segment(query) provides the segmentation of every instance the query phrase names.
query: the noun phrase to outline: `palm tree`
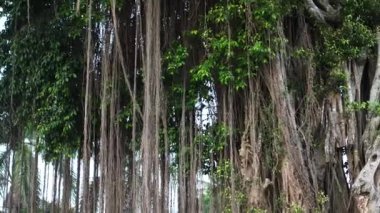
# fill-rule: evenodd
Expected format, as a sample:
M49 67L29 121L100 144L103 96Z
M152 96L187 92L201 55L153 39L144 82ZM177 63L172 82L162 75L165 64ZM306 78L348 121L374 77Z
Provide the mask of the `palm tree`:
M30 198L38 194L37 179L38 173L35 171L38 166L34 166L35 162L35 157L33 154L31 146L23 142L17 149L12 151L12 159L9 165L11 165L10 181L11 185L10 186L4 202L4 207L10 211L8 212L25 212L32 209L31 201Z

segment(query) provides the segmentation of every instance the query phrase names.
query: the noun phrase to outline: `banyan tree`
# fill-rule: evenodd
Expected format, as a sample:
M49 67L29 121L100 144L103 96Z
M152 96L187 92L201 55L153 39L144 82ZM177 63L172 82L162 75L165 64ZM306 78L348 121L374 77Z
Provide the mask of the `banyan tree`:
M0 7L0 65L0 210L6 212L129 212L156 213L175 212L380 212L380 0L115 0L2 0Z

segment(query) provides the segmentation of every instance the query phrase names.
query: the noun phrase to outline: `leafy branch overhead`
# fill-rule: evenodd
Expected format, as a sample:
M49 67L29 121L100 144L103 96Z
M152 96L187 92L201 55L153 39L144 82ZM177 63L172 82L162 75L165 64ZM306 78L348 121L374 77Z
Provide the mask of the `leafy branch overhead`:
M379 46L380 0L170 0L98 1L0 0L0 15L5 21L4 30L0 31L0 150L5 149L0 155L0 193L4 199L3 206L7 212L224 212L357 212L366 208L378 213L378 164L380 119L379 115L380 83Z

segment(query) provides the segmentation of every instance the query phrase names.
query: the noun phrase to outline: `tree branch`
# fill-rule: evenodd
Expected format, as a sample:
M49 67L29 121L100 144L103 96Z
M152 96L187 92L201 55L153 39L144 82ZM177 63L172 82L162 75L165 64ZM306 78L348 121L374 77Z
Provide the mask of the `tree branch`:
M340 21L340 5L335 8L332 6L329 0L305 0L305 6L308 11L317 21L328 24L329 23L335 23Z

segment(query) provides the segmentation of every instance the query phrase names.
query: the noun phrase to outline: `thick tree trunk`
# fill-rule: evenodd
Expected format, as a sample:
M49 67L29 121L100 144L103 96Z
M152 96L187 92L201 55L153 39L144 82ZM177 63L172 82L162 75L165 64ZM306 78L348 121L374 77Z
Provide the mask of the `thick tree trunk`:
M158 172L158 168L156 168L159 157L157 151L159 142L157 137L159 112L157 104L159 101L160 86L161 70L160 34L160 0L149 0L145 2L145 16L146 20L145 24L146 36L146 46L144 58L144 66L145 70L144 77L144 110L143 115L142 148L142 174L143 178L142 193L142 212L147 212L158 211L157 206L158 202L155 196L160 196L158 184L154 185L158 179L158 174L153 174L154 171Z
M357 203L357 207L360 212L367 212L372 213L380 211L380 198L379 194L380 184L380 136L376 134L380 121L378 117L372 114L369 118L368 123L363 135L363 142L364 148L366 152L366 163L362 170L361 170L352 187L353 192ZM369 102L371 103L379 101L380 97L380 30L378 30L377 35L378 47L377 64L374 78L372 84L370 94L370 98Z
M324 151L325 161L324 168L319 169L324 172L324 187L329 198L330 207L330 211L334 210L345 211L348 207L348 190L342 167L343 163L342 158L343 153L341 151L337 152L347 145L347 136L345 130L345 122L342 99L341 94L331 93L325 101L324 109L325 111L325 120L324 127L326 132L326 136L324 146Z
M260 160L263 156L262 151L262 142L258 132L257 133L259 119L258 110L260 109L259 105L260 101L258 97L261 92L259 87L259 83L255 84L254 80L250 77L248 85L248 90L246 93L246 101L245 110L246 114L244 122L245 124L245 129L241 137L241 147L239 151L240 161L240 170L242 174L243 180L245 184L250 184L247 186L248 204L260 208L267 208L268 204L265 199L265 195L264 191L268 186L262 179L262 175L261 171L262 161ZM269 179L266 179L268 184Z
M316 178L311 176L311 165L304 164L309 156L305 155L305 150L304 146L310 146L302 142L298 132L295 117L295 110L291 103L291 99L287 87L287 80L283 54L279 52L275 59L271 62L271 66L266 71L266 79L270 94L275 108L275 112L279 121L279 128L281 132L281 137L285 151L285 155L282 161L281 171L282 177L282 190L285 194L285 199L288 204L299 205L309 211L316 207L315 194L318 190L316 187L316 183L310 182Z

